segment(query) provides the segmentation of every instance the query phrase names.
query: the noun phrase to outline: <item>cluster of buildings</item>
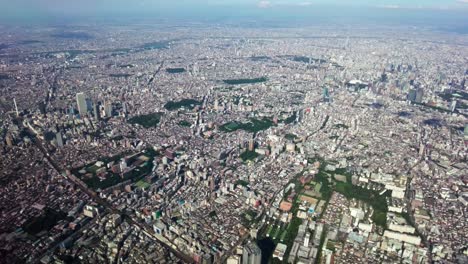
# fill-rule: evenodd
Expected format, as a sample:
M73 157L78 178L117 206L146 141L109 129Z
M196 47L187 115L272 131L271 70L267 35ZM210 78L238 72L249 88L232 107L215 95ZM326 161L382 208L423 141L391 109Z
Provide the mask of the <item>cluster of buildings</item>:
M52 41L45 31L32 36L43 42L2 50L0 68L9 75L0 82L7 91L0 96L1 234L1 258L28 261L39 259L44 263L60 263L72 259L92 263L112 262L123 263L260 263L262 258L285 263L312 263L379 262L424 263L434 261L453 263L466 260L467 138L466 48L457 44L466 42L465 37L426 32L405 42L384 32L358 32L351 40L340 30L332 34L344 34L342 38L331 37L330 33L316 28L306 28L302 33L318 37L301 39L287 30L271 29L260 32L256 29L202 29L198 32L162 32L148 29L138 37L124 27L110 30L89 28L93 38ZM265 252L264 239L270 239L275 246L268 257ZM12 33L19 43L25 35ZM360 190L370 197L361 197L353 190ZM430 41L441 37L448 40L444 43ZM38 224L52 218L49 225Z
M59 262L64 259L89 263L104 263L108 262L127 263L179 263L180 259L165 248L160 247L158 243L151 236L137 226L130 224L122 219L122 216L117 214L107 214L96 218L88 225L90 226L61 243L55 254L44 256L40 261L44 263Z

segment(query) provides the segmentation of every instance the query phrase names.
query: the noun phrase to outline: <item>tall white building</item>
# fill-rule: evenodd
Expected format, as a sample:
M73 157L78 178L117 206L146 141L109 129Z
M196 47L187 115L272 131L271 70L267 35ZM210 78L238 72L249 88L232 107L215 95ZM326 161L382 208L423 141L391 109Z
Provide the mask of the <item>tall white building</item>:
M76 94L76 98L78 109L78 110L81 116L85 115L87 112L87 107L86 98L84 93L78 93Z
M112 108L112 103L108 102L106 102L104 108L106 117L112 117L113 107Z

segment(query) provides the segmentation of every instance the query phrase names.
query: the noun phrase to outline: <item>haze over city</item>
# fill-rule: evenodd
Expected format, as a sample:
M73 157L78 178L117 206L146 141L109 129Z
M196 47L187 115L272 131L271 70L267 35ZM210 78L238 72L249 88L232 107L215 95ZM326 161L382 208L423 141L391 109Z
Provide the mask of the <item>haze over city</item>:
M275 263L468 263L468 161L468 88L468 0L352 0L206 0L151 1L99 0L68 1L46 0L0 1L0 263L204 263L252 264Z

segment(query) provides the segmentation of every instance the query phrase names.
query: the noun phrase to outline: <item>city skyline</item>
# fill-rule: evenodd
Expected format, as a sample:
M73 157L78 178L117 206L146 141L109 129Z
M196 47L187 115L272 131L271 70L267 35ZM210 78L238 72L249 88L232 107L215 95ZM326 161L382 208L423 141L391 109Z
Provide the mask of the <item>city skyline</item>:
M153 1L154 6L131 6L122 0L106 10L110 0L75 2L44 0L36 2L19 0L0 12L11 14L0 23L0 263L28 263L273 264L416 263L468 263L468 101L468 44L467 17L460 1L446 10L438 6L442 1L428 1L426 7L412 7L417 1L381 1L377 7L370 0L322 5L323 1L213 1L202 4L194 0L167 2Z

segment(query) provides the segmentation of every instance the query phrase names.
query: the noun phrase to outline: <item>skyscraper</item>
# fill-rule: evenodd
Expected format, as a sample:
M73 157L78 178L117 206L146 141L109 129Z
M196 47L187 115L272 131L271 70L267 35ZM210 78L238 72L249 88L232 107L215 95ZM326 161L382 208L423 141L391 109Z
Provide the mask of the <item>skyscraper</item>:
M112 109L112 104L110 102L106 102L104 108L105 113L106 117L112 117L113 107Z
M95 120L99 120L100 118L99 105L96 103L94 103L93 106L93 110L94 118Z
M123 102L122 105L122 109L124 114L127 114L128 110L127 111L127 106L126 102Z
M454 99L451 103L450 111L452 112L456 112L455 111L457 107L457 101L455 100Z
M81 116L84 116L87 112L87 107L86 98L84 93L78 93L77 92L76 97L77 102L78 110Z
M58 148L59 147L63 147L63 140L61 132L60 131L56 133L56 138Z
M323 101L328 102L330 97L329 93L329 89L326 87L324 87L323 90Z
M411 102L415 102L416 100L416 90L414 89L410 89L407 95L407 100Z
M418 88L416 92L416 96L415 101L417 103L422 103L423 99L424 92L422 88Z
M255 143L254 139L250 139L248 143L248 150L250 151L254 151L255 147Z
M243 251L242 264L260 264L261 262L261 251L257 244L254 242L250 242L244 247Z

